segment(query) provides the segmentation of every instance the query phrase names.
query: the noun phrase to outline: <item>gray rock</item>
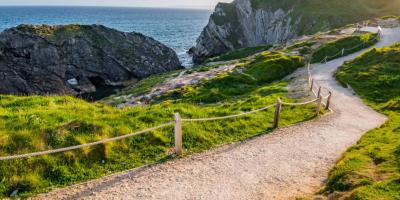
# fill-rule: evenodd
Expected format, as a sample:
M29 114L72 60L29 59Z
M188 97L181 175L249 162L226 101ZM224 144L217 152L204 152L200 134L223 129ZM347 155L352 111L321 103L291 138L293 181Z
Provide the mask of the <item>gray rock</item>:
M43 25L39 26L27 25L20 26L6 30L0 34L0 93L5 94L78 94L94 92L98 86L118 86L129 80L136 79L142 79L151 75L182 68L175 52L159 42L151 38L135 32L125 33L99 25L74 25L52 26Z
M236 0L231 3L219 3L216 7L214 12L211 16L208 24L204 29L198 39L196 46L188 51L193 55L195 63L200 63L208 58L220 55L226 52L237 49L262 45L272 45L285 43L290 40L306 34L313 34L320 31L324 31L343 26L347 24L354 23L373 17L400 13L400 0L370 0L348 1L328 1L324 0L306 1L280 0L278 1L270 0Z

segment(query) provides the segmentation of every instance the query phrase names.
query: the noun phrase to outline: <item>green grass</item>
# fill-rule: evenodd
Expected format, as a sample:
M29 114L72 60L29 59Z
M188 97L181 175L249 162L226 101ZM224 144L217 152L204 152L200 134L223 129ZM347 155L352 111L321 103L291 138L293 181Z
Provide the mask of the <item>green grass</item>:
M268 45L262 45L264 46L250 47L232 51L229 52L217 57L207 59L205 62L206 63L213 62L228 61L245 58L255 54L258 53L268 50L268 49L272 47Z
M353 61L349 62L342 66L337 74L337 78L341 83L350 85L355 91L368 105L389 117L389 121L381 127L371 131L364 135L357 145L353 146L348 150L330 173L325 191L331 192L335 191L342 192L344 196L350 199L400 199L400 89L400 44L392 46L378 49L374 49L360 56Z
M255 61L242 67L242 73L237 72L210 80L195 88L184 88L189 92L181 92L179 96L164 96L162 102L149 105L120 109L99 103L90 103L73 97L63 96L0 96L0 156L12 155L53 149L86 143L130 133L171 121L174 113L180 113L183 118L198 118L231 115L249 111L275 103L277 98L285 95L287 82L279 81L285 75L304 65L303 58L287 56L281 53L274 52L261 54ZM55 187L60 187L100 177L108 174L149 164L171 158L171 153L173 146L173 127L168 127L150 133L107 144L52 155L8 161L0 161L0 198L6 197L15 190L19 191L18 196L28 197ZM262 134L270 132L273 119L273 109L239 118L221 121L194 123L184 123L183 134L183 142L186 154L201 151L224 144L240 141ZM283 107L281 125L284 126L315 118L315 106L311 105L304 107ZM204 103L204 99L212 98L214 99ZM294 101L285 97L284 101ZM217 98L207 92L213 92ZM147 85L154 85L152 81Z
M344 54L344 55L348 55L352 53L356 52L360 50L371 46L378 42L378 39L376 38L377 34L371 33L366 33L364 34L355 36L351 36L339 39L332 42L327 43L316 49L312 56L311 62L314 63L321 62L327 55L328 57L328 61L331 60L338 58L342 56L341 51L342 53L342 49L345 49Z
M381 16L399 14L400 4L400 0L354 0L350 1L346 0L333 0L329 1L323 0L311 0L294 2L290 0L251 0L251 2L253 9L263 9L274 13L277 9L281 9L285 11L293 10L290 14L292 19L297 19L301 17L300 24L295 20L293 20L294 26L296 26L299 31L299 35L316 33L320 31L326 31L349 24Z
M299 42L292 45L286 48L286 50L292 50L306 47L310 47L315 44L315 42L307 41L301 41L303 42Z
M167 80L174 77L178 76L181 71L182 73L182 70L174 70L176 71L172 71L160 74L153 75L145 79L140 80L139 82L130 87L128 87L120 91L116 94L109 97L105 98L105 100L111 100L116 97L124 95L128 95L137 96L150 92L152 88L158 84L162 83ZM115 102L116 104L122 102Z
M259 55L251 62L240 67L237 67L234 73L222 75L214 79L204 82L198 86L188 86L182 89L175 90L161 97L160 100L171 99L178 99L182 101L188 102L188 101L192 102L213 103L232 99L232 97L248 96L252 92L264 84L268 84L276 80L279 80L290 74L300 67L304 66L304 59L298 56L287 56L281 52L264 52ZM269 93L273 93L273 91L269 91Z

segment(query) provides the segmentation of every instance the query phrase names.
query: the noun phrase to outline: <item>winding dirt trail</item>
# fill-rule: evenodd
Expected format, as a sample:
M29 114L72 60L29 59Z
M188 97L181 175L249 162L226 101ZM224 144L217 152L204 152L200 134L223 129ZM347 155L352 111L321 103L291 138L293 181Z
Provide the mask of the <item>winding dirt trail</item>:
M316 120L277 130L270 134L255 138L245 142L229 145L202 153L145 168L130 171L87 183L59 190L36 197L38 199L169 199L174 200L189 199L293 199L297 196L310 194L318 190L335 162L347 148L357 142L362 135L368 130L379 126L386 121L386 117L379 114L363 104L351 91L340 86L331 75L343 62L355 58L360 52L323 64L312 65L314 77L320 85L329 88L333 91L333 105L334 113L323 117ZM400 40L400 29L383 29L383 40L376 45L384 47Z

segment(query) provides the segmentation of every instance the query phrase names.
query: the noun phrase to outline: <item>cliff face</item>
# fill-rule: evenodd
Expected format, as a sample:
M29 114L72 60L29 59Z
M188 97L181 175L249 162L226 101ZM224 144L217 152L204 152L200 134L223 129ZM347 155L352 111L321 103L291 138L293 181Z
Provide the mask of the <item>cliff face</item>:
M400 0L336 0L332 1L320 0L303 0L299 1L289 0L236 0L231 3L222 3L218 4L208 23L197 40L197 44L190 51L193 55L195 63L199 63L210 57L213 57L229 51L241 48L261 45L283 43L294 38L304 35L332 29L348 24L357 22L373 17L400 13Z
M20 26L6 30L0 34L0 93L5 94L82 94L96 91L96 86L116 86L133 79L141 79L150 75L180 68L180 63L176 54L173 50L153 39L138 33L125 33L97 25L90 25L42 26L20 25Z

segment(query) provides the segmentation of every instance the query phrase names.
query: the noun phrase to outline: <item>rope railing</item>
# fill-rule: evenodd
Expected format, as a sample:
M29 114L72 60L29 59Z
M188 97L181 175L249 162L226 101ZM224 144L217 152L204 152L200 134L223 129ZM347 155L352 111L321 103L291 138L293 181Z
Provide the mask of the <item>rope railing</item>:
M90 143L62 148L58 149L51 150L39 152L23 154L10 156L0 157L0 161L17 159L24 158L33 157L58 153L74 150L97 145L116 141L142 134L156 130L170 126L174 124L173 122L169 122L155 127L150 128L137 132L112 138L102 140Z
M322 87L317 85L316 81L315 80L312 75L311 68L311 62L309 62L307 66L308 80L309 85L311 93L315 95L317 99L326 100L326 102L322 102L326 109L330 109L331 100L332 96L332 92L327 88ZM327 63L328 59L331 58L335 58L341 54L341 56L344 56L345 52L346 51L350 51L361 47L361 46L366 44L365 40L364 42L354 47L348 49L344 48L339 52L332 56L324 56L326 57L319 62L320 63ZM379 25L378 27L378 31L376 37L369 41L369 42L377 40L379 41L381 39L382 35L382 29ZM321 96L322 89L324 89L328 91L328 95L324 96ZM316 86L318 87L318 91L315 91L314 88Z
M184 122L193 122L210 121L222 120L226 119L237 118L239 117L248 115L263 111L273 107L277 105L275 104L274 104L266 107L251 111L234 115L231 115L219 117L202 118L196 119L180 119Z
M338 55L344 56L346 51L351 51L355 49L357 49L367 44L368 43L364 41L363 42L353 47L349 48L342 48L342 50L337 53L336 54L331 56L327 55L318 63L325 63L332 58L337 58ZM382 35L382 31L381 27L378 26L378 30L377 34L374 38L367 42L377 41L379 41L380 40Z
M293 106L302 106L314 103L318 101L318 97L317 99L314 99L306 102L296 103L292 103L282 102L282 105Z
M192 119L182 119L178 112L174 116L174 122L170 122L163 124L157 126L133 133L112 138L110 138L94 142L78 145L62 148L38 152L15 155L7 156L0 157L0 161L12 160L16 159L27 158L64 152L107 143L117 141L131 137L139 135L174 125L175 149L175 153L178 155L182 155L183 151L182 144L182 122L197 122L212 121L236 118L248 115L267 110L271 108L275 107L274 126L273 124L274 129L279 127L279 122L282 106L302 106L314 103L317 103L317 115L321 114L320 113L321 105L325 105L325 109L330 109L330 102L332 95L330 90L327 96L321 96L321 92L322 86L318 87L318 91L314 91L314 86L317 86L311 72L311 63L308 63L307 69L308 77L308 81L310 90L316 97L316 99L304 102L294 103L283 102L281 99L278 99L277 103L255 110L243 113L232 115L217 117L204 118ZM381 36L381 30L379 26L377 38ZM328 56L326 56L323 61L327 62ZM343 49L341 53L344 54L345 49ZM325 99L326 103L322 102L323 99ZM337 54L333 56L340 55Z

